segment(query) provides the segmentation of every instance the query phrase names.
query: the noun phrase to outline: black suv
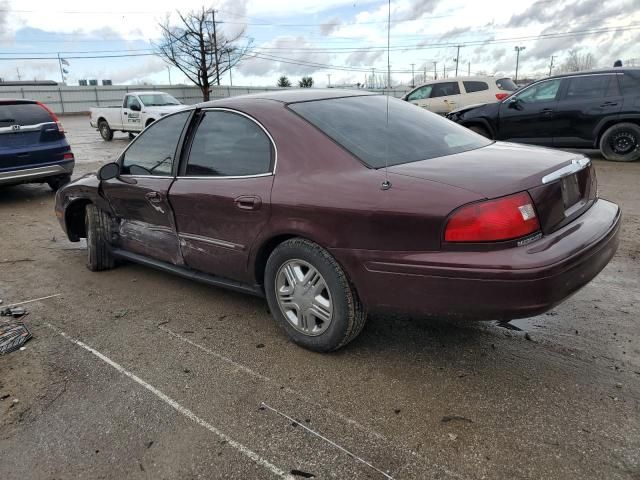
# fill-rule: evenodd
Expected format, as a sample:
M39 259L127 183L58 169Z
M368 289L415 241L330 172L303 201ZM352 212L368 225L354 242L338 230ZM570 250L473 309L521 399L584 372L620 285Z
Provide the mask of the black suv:
M489 138L498 140L566 148L599 148L606 159L617 161L634 161L640 159L640 69L624 68L611 69L576 73L553 76L533 83L516 92L501 102L459 109L448 114L447 118L467 127Z

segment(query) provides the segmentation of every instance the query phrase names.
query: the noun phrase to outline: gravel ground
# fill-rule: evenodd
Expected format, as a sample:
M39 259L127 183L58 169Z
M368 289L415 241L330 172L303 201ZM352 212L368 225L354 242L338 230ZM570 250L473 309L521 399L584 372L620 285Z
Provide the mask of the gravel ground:
M640 163L626 165L604 162L593 153L602 197L618 202L625 212L620 249L611 264L591 283L559 307L544 315L514 322L521 330L508 330L492 323L463 323L394 316L371 317L362 335L346 348L329 356L312 353L291 345L274 324L262 300L214 288L131 264L103 273L90 273L85 267L84 246L66 241L53 214L53 194L41 184L0 189L0 296L6 303L59 293L59 297L30 304L26 321L34 335L23 350L0 358L0 479L243 478L290 478L385 479L640 479ZM121 133L111 142L103 142L84 117L63 118L77 161L76 176L97 169L100 164L114 160L129 140Z

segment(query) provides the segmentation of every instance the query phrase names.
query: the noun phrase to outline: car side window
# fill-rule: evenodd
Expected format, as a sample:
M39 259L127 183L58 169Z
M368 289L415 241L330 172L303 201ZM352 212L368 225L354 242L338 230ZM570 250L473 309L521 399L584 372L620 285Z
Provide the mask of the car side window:
M136 97L132 95L128 95L126 101L125 108L132 109L132 106L137 105L135 106L140 107L140 103Z
M545 102L552 101L556 98L561 83L561 79L555 79L547 81L541 82L525 90L521 93L516 95L517 100L527 103Z
M478 81L463 81L463 84L465 89L467 93L471 93L483 91L488 90L489 88L488 84L486 82Z
M602 98L608 96L617 95L617 79L615 75L588 75L569 78L566 96L566 100L577 99ZM611 85L613 82L613 90Z
M456 95L460 94L460 91L458 82L446 82L442 83L434 84L433 87L430 98L434 98L446 96Z
M121 173L131 175L147 175L170 176L178 143L190 113L189 110L162 118L145 129L124 153L121 159Z
M417 89L410 94L407 98L408 101L422 100L423 99L429 98L432 90L432 85L426 85Z
M272 169L273 148L270 139L258 124L243 115L226 111L207 111L202 116L192 141L185 173L188 176L214 176L218 177L235 176L245 176L269 173Z

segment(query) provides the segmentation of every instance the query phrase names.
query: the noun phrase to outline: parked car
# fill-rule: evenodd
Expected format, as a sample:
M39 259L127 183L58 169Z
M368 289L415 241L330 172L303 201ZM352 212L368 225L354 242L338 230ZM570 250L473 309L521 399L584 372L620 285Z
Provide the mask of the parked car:
M51 109L40 102L21 99L0 99L0 186L4 186L25 183L47 183L54 191L69 182L74 168L74 156L66 139L63 127Z
M104 140L112 141L114 131L130 132L130 138L158 119L185 107L179 101L167 93L156 91L129 92L124 98L121 105L108 107L91 107L90 112L90 123L92 127L97 128Z
M96 175L86 176L64 187L56 196L56 213L71 242L87 237L89 270L113 269L116 259L126 259L192 279L266 297L274 319L296 343L313 350L328 351L342 347L360 334L368 311L398 311L477 320L507 320L539 314L555 306L591 280L609 262L617 248L620 211L616 204L598 198L594 168L585 156L558 151L493 142L436 115L393 98L353 91L303 89L271 92L204 103L160 119L138 136L114 163L104 165Z
M431 81L417 87L405 95L402 99L438 114L446 114L458 108L473 105L497 102L508 96L518 88L510 78L500 78L480 76L436 80Z
M624 68L611 69L559 75L541 80L531 84L500 103L461 109L451 112L448 118L489 138L507 141L564 148L599 148L606 159L617 161L634 161L640 159L640 69Z

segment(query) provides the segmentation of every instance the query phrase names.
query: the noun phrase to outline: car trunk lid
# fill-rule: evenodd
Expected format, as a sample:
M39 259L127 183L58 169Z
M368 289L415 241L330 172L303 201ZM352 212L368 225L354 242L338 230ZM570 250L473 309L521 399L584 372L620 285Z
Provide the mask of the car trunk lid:
M505 143L495 143L486 147L453 155L393 166L389 168L389 172L443 183L462 188L479 194L488 199L496 198L526 190L532 197L543 233L549 233L565 225L585 211L593 202L596 195L595 172L588 159L580 155L555 150Z

